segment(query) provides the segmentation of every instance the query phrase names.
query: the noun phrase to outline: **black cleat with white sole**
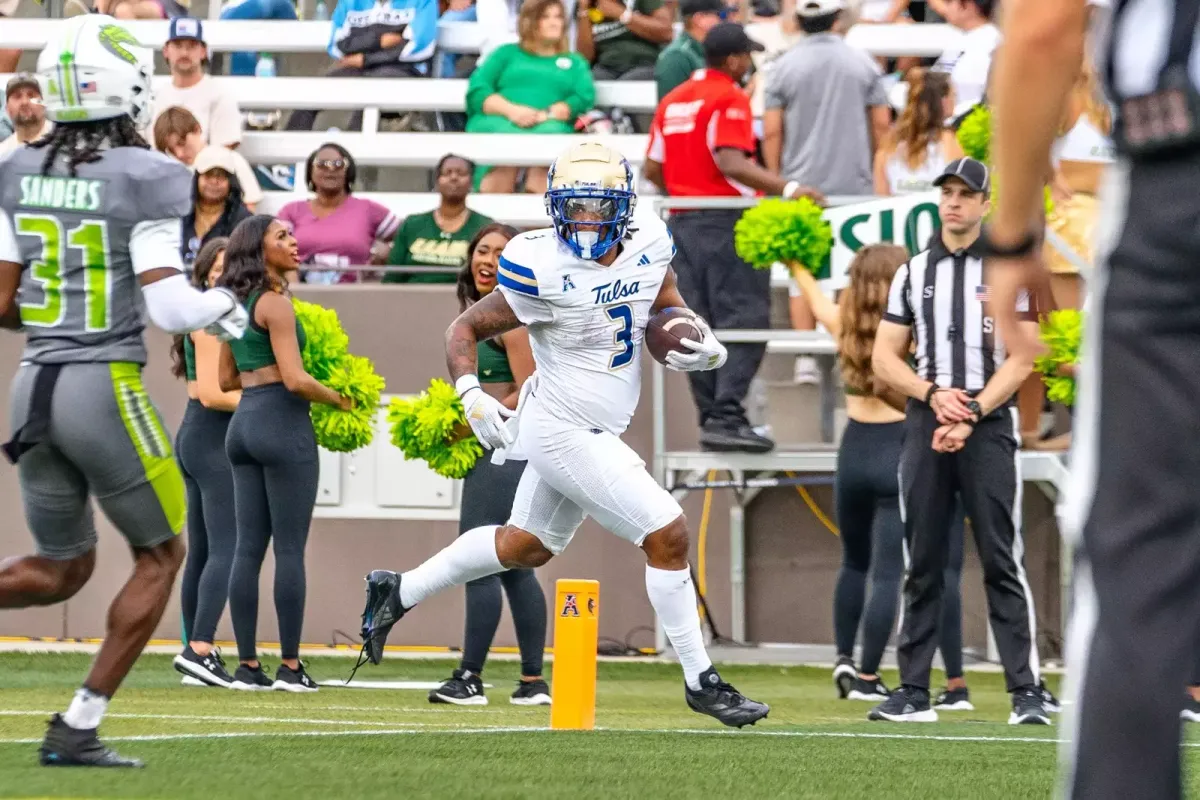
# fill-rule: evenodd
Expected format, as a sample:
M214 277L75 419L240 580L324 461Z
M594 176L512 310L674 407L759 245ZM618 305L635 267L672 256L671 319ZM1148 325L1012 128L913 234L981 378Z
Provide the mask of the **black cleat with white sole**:
M295 671L285 664L280 664L276 673L276 678L271 688L278 691L285 691L295 693L305 693L316 692L320 689L307 673L302 662Z
M196 653L189 645L178 655L173 659L173 666L181 675L193 677L206 685L227 688L233 683L233 677L228 674L223 661L218 651L214 648L209 654L202 656Z
M451 678L447 680L439 687L430 691L428 698L431 703L443 703L464 706L483 706L488 704L480 676L468 670L460 669L454 670Z
M1012 692L1012 711L1008 721L1010 725L1051 725L1050 717L1044 706L1043 696L1039 687L1022 688Z
M392 627L408 611L402 605L400 599L400 574L385 570L374 570L366 576L366 602L362 616L361 634L364 652L371 664L378 665L381 661L386 641Z
M769 714L769 706L745 697L732 686L721 679L713 666L699 676L700 690L694 691L685 685L685 695L688 706L694 711L711 716L728 726L740 728L746 725L752 725Z
M857 669L852 659L847 656L839 656L833 671L833 679L838 691L839 698L846 699L853 687L854 682L857 677Z
M123 757L103 744L97 736L97 729L74 729L67 725L60 714L54 714L49 723L48 729L39 751L39 761L44 766L67 766L140 768L144 766L143 761Z
M274 687L274 683L263 669L261 664L256 667L251 667L245 664L240 664L235 672L233 682L229 688L240 691L271 691Z
M929 691L916 687L902 686L892 692L885 701L871 710L867 716L868 720L875 721L904 722L936 722L938 718L937 712L930 707Z

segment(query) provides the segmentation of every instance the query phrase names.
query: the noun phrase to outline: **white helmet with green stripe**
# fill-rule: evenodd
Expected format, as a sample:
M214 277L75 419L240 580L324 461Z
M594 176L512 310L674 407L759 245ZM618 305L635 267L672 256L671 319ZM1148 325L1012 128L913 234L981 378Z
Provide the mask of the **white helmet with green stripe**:
M152 101L153 51L140 44L135 36L115 19L107 15L89 14L69 18L63 21L40 54L37 63L37 76L42 88L47 117L56 124L102 120L128 115L140 129L150 122Z

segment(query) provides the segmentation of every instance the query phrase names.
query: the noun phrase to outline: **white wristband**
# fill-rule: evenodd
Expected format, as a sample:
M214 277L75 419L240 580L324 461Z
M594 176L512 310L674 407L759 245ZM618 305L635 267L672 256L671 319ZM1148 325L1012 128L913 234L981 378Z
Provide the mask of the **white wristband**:
M634 11L633 7L626 7L625 11L620 15L619 21L623 24L627 25L633 17Z
M480 383L476 374L466 374L457 379L455 386L456 391L460 398L471 389L480 388Z
M799 189L800 185L798 181L793 180L787 182L784 187L781 196L784 198L791 198L798 189Z

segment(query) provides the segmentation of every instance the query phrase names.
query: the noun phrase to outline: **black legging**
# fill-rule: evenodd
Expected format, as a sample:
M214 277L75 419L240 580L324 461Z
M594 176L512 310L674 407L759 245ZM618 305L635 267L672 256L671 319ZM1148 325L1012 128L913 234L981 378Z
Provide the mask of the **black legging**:
M225 448L225 440L232 413L208 409L193 398L188 404L176 438L176 450L187 492L188 554L181 581L181 602L184 640L212 643L227 600L237 534L232 470Z
M476 674L481 674L500 619L502 606L502 588L507 595L520 650L522 675L531 677L542 675L547 619L544 593L532 569L512 569L468 582L466 586L466 617L461 667ZM518 484L525 467L525 461L510 461L498 466L491 463L489 453L485 453L463 480L459 535L478 526L503 524L508 520Z
M896 618L904 567L903 530L899 506L898 465L904 434L904 422L877 424L850 421L843 434L838 456L835 498L843 558L834 593L834 630L838 655L852 657L860 622L862 627L862 657L858 669L864 674L876 674ZM961 582L963 532L959 510L957 529L951 537L941 629L941 645L948 678L962 677ZM871 590L867 597L868 572Z
M306 594L305 549L317 493L319 473L318 453L309 413L310 404L278 383L244 389L228 430L226 449L232 465L237 524L237 541L229 597L230 610L240 660L256 660L256 625L258 616L259 576L269 540L272 544L275 560L274 597L283 660L298 658Z

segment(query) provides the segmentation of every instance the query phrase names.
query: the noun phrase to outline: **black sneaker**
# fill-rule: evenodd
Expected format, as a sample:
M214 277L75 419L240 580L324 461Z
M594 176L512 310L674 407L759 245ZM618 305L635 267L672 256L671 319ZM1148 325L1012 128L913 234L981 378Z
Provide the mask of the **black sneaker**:
M319 687L306 672L302 661L298 670L293 670L285 664L280 664L276 673L276 678L271 689L296 693L318 692Z
M700 433L700 445L702 450L713 452L732 452L767 453L775 449L775 442L769 438L759 434L748 424L726 424L710 422L705 424Z
M67 725L60 714L54 714L49 723L48 729L39 751L39 761L44 766L79 766L140 768L144 766L143 761L123 757L103 744L97 737L97 729L74 729Z
M1193 698L1190 693L1185 693L1185 704L1180 716L1182 720L1189 722L1200 722L1200 702Z
M685 685L685 695L688 706L694 711L711 716L728 726L740 728L748 724L752 725L769 714L769 706L750 699L742 695L731 685L722 681L714 667L710 667L699 676L700 690L694 691Z
M963 687L954 689L946 688L940 693L934 704L935 710L948 711L974 711L974 706L970 701L969 688Z
M1051 691L1046 686L1044 680L1040 682L1038 689L1041 695L1044 708L1047 712L1054 713L1061 713L1061 705L1059 701Z
M200 656L188 645L173 661L174 668L181 674L195 678L207 685L227 688L233 683L233 679L228 673L219 652L214 648L207 656Z
M240 664L235 673L229 688L242 691L269 691L273 689L274 683L264 671L261 665L252 668L245 664Z
M400 574L384 570L374 570L366 576L366 602L362 616L361 634L364 652L371 663L377 665L381 662L385 643L392 627L409 610L402 607L400 600Z
M550 689L545 680L527 681L518 682L517 688L510 697L510 704L521 706L538 706L551 705Z
M926 690L914 687L902 686L892 692L885 701L871 710L867 716L868 720L877 721L906 722L937 722L937 712L930 707L929 695Z
M1038 687L1023 688L1012 692L1012 711L1008 721L1010 725L1020 725L1024 724L1037 725L1050 725L1051 721L1044 706L1041 691Z
M877 702L885 700L890 696L890 692L879 678L867 679L856 676L847 697L851 700Z
M489 704L484 692L484 687L480 676L468 670L459 668L454 671L451 678L447 680L439 687L430 691L428 698L431 703L444 703L456 705L476 705L481 706Z
M832 673L834 682L840 698L845 700L853 687L854 682L857 677L857 670L852 659L847 656L839 656Z

